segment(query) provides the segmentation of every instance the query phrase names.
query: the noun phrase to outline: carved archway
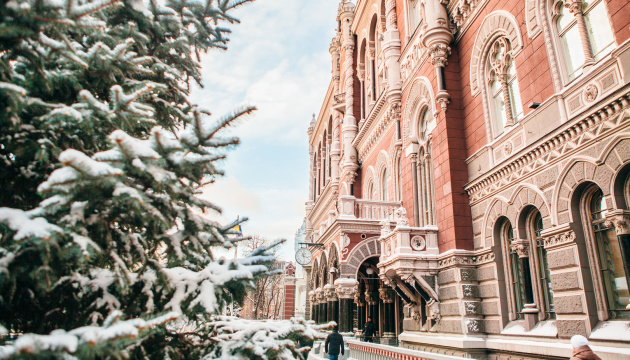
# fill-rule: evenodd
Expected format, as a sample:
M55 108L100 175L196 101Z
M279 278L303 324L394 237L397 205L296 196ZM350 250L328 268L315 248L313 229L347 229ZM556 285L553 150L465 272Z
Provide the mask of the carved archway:
M379 236L375 236L364 240L352 249L348 256L346 261L342 264L340 276L347 278L356 278L358 269L362 262L366 259L375 256L380 256L380 249Z

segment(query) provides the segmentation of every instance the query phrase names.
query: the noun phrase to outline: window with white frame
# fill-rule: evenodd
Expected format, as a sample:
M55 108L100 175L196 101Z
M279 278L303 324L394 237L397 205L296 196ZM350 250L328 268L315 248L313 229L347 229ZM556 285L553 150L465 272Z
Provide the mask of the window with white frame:
M614 38L603 0L556 0L553 7L554 22L560 45L567 80L571 81L582 74L584 67L592 65L612 51L615 43Z
M490 107L490 117L492 120L492 129L494 137L497 137L503 133L507 127L512 126L523 118L523 109L520 96L520 91L510 41L505 37L498 37L491 45L487 53L486 63L487 91Z
M407 3L408 32L409 36L413 35L418 27L421 21L421 3L420 5L421 0L408 0Z

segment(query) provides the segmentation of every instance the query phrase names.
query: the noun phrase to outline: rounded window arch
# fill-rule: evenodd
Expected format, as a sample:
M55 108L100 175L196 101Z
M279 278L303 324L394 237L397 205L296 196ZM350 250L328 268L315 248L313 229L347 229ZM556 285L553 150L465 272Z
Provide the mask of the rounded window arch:
M583 222L585 226L585 232L591 240L596 254L597 262L596 266L601 280L603 294L605 298L605 305L609 319L630 319L630 310L626 309L630 301L630 280L626 271L628 259L624 258L620 241L614 229L606 221L606 214L608 210L604 194L600 188L594 185L585 190L583 206Z
M491 126L493 138L495 138L502 134L506 128L516 124L519 120L523 118L523 108L520 96L520 90L513 58L514 54L510 40L504 36L500 36L492 42L488 50L485 60L486 92L489 105L489 117L491 120Z

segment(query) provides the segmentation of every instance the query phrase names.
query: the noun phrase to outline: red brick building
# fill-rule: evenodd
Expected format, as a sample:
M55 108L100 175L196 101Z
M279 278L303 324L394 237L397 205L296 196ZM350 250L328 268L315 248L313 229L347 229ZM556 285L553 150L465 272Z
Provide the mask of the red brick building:
M336 21L338 35L331 41L332 77L322 108L309 127L311 162L310 200L307 204L307 241L324 243L324 250L315 250L309 273L311 315L318 321L338 320L342 333L357 331L369 315L376 320L381 343L478 358L549 358L569 356L565 344L574 333L588 336L604 360L623 357L630 340L630 114L630 5L627 0L342 0ZM530 343L536 340L545 350Z

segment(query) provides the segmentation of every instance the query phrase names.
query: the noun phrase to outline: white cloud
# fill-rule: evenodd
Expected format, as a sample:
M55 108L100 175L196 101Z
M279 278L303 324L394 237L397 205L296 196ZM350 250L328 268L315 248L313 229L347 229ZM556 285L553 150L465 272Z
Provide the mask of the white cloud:
M254 105L259 109L252 118L234 130L244 144L229 156L225 166L228 176L205 188L204 196L225 210L221 219L226 222L233 220L238 216L247 216L251 219L242 226L246 234L255 234L272 239L287 238L291 244L285 245L285 258L291 258L293 236L304 218L304 203L307 199L308 187L308 147L306 130L312 114L318 112L330 80L330 58L328 47L334 32L337 3L332 1L268 0L258 0L237 10L236 15L243 23L230 26L232 32L228 51L212 51L202 57L202 75L205 88L194 88L190 100L220 116L245 103Z

